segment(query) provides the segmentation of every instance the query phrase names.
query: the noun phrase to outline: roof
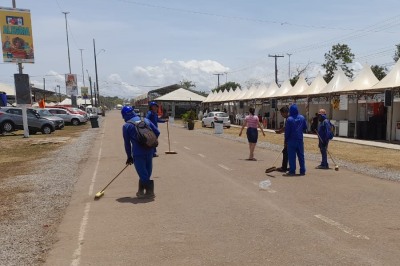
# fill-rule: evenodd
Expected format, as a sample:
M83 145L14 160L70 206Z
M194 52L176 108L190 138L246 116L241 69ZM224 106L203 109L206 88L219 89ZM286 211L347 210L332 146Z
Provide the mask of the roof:
M276 90L274 94L270 95L271 98L281 97L284 96L293 88L290 83L290 80L286 80L281 86L278 90Z
M327 84L323 77L319 74L314 80L309 87L304 90L300 95L304 95L305 96L310 95L314 95L319 93L323 88L327 86Z
M392 88L396 87L400 87L400 60L398 60L394 67L387 75L387 76L382 79L382 80L372 87L371 86L371 90L377 89Z
M202 102L207 98L198 94L182 88L178 89L173 91L169 93L155 99L157 101L184 101L188 102L191 101L198 102Z
M368 90L372 87L379 82L379 81L374 74L371 69L369 65L364 65L363 69L362 70L352 82L341 90L342 91L359 91Z
M328 85L323 88L318 94L325 94L339 92L345 87L349 85L351 83L350 82L345 74L342 69L339 68L336 72L333 78L328 84Z
M0 92L4 92L8 95L15 95L15 89L14 85L4 84L5 83L0 83Z
M288 91L288 93L283 96L296 96L301 95L301 93L305 91L309 86L305 79L303 75L300 75L300 76L295 85L292 89Z

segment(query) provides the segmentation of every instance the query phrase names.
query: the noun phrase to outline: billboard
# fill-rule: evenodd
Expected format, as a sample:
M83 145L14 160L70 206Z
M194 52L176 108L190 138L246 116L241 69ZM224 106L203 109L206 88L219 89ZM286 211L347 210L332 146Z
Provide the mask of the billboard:
M77 75L75 74L65 74L66 87L66 91L67 95L72 96L77 96L78 94L77 79Z
M30 11L25 9L16 9L0 7L0 21L2 45L3 57L3 62L22 63L34 63L34 53L32 31Z
M88 87L81 87L81 94L83 99L88 99Z

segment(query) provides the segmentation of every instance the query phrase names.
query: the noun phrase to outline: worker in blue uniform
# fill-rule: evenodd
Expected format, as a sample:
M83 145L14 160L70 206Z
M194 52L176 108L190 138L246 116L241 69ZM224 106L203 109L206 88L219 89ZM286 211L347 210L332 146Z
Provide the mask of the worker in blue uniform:
M124 106L121 110L122 117L126 123L123 126L123 135L125 151L127 156L126 164L130 165L133 164L139 177L138 191L135 195L139 198L155 198L154 189L154 182L151 178L152 172L152 163L154 151L154 148L148 148L139 143L137 136L137 132L134 123L142 120L136 114L131 106ZM151 129L155 134L158 137L160 133L156 126L149 120L145 118L144 121Z
M149 104L149 110L147 113L146 118L149 119L158 129L158 123L164 123L168 121L166 120L160 119L158 116L158 105L155 101L151 101ZM156 148L154 148L154 152L153 157L158 157Z

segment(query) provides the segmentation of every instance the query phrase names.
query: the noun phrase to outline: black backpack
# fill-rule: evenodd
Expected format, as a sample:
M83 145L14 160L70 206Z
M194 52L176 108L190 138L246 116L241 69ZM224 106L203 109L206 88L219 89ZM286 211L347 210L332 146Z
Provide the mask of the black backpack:
M158 141L157 137L148 124L142 119L141 120L136 122L130 121L128 122L135 126L135 128L137 135L137 139L139 143L143 146L147 148L154 148L158 146Z

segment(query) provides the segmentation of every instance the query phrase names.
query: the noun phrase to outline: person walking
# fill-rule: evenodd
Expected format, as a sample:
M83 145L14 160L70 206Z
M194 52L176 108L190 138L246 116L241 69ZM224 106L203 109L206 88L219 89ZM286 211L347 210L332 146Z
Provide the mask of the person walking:
M297 104L292 104L289 109L289 116L286 121L285 130L285 143L287 143L288 154L289 164L289 171L283 175L288 176L294 176L296 173L296 154L299 162L300 170L300 175L305 175L306 172L304 155L304 151L303 132L307 130L307 126L305 118L299 114Z
M319 114L317 113L314 114L316 115L312 118L311 123L311 133L314 134L315 134L315 132L318 128L319 118Z
M131 166L133 163L139 178L138 192L135 194L139 198L155 198L154 189L154 181L150 179L152 174L152 163L154 151L154 148L149 148L142 145L138 140L138 135L135 123L141 122L141 118L137 116L134 110L131 106L124 106L121 110L122 117L126 123L124 124L122 129L123 133L124 145L127 157L126 164ZM144 117L144 121L156 135L158 137L160 133L156 126L149 120Z
M147 113L146 118L150 120L155 126L158 130L158 123L163 123L167 122L167 120L159 119L157 111L158 111L158 104L154 101L153 101L149 103L149 110ZM153 157L158 157L156 148L154 148L154 152Z
M247 130L246 132L249 145L250 154L248 160L252 161L256 161L256 158L254 158L254 152L255 148L258 138L258 129L259 127L264 137L266 135L265 134L262 127L261 126L258 118L255 114L255 109L251 107L249 110L249 115L245 117L244 122L242 126L240 131L239 136L241 136L244 128L245 127L247 126Z
M283 172L285 173L288 169L288 155L287 144L288 143L284 142L284 149L282 150L283 156L282 162L282 166L278 168L277 169L278 172ZM286 121L289 116L289 108L286 106L285 106L281 108L280 111L281 116L285 119L283 127L274 131L278 134L282 134L285 130L285 127Z
M329 169L329 165L327 159L327 151L330 138L329 139L330 133L330 121L327 119L326 114L326 110L324 109L320 109L318 114L318 118L319 122L318 129L319 142L318 146L320 150L322 158L321 162L322 163L315 168L317 169Z

